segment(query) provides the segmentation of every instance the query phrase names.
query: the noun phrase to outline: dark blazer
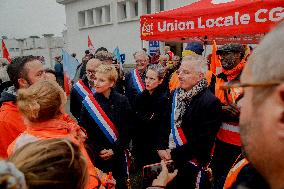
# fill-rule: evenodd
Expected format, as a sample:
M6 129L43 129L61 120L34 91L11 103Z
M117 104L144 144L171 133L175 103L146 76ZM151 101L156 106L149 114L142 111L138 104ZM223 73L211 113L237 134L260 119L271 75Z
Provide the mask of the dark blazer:
M139 94L135 87L132 74L130 73L132 72L128 72L125 77L125 94L127 97L131 105L134 106L135 100L138 94ZM145 86L145 80L146 72L144 72L144 73L140 75L142 80Z
M87 150L91 157L95 158L94 162L97 167L105 172L113 172L114 177L117 181L121 183L122 178L126 177L124 149L128 148L129 140L130 142L129 131L132 123L131 120L133 116L131 114L131 109L127 98L113 90L112 89L109 99L105 98L102 94L98 93L93 94L96 100L97 100L101 107L108 117L114 124L119 134L118 140L114 143L110 142L97 124L92 118L85 106L82 107L81 116L81 121L82 125L86 130L88 137L86 141L87 146ZM111 159L107 160L102 160L99 156L99 152L104 149L111 149L114 151L114 155Z
M167 93L161 85L156 88L151 95L148 90L144 90L142 93L137 96L135 104L133 108L135 112L136 116L135 125L135 131L133 141L134 150L136 154L136 162L139 161L139 164L143 165L160 162L160 159L157 153L157 150L162 149L167 149L168 144L167 140L163 140L168 133L166 131L167 116L168 102L168 98Z
M190 103L186 109L185 114L183 115L181 127L184 133L187 140L186 144L176 148L171 151L171 156L177 166L179 170L178 176L174 179L173 185L176 184L173 188L181 188L186 185L189 188L194 188L194 184L196 180L195 177L198 172L193 166L188 164L188 161L193 160L197 160L199 165L204 166L209 162L210 158L211 151L214 144L217 133L221 125L221 104L219 100L208 90L210 89L205 89L195 96ZM170 98L172 103L172 96L171 98Z
M221 104L219 100L206 88L193 98L189 105L186 109L185 113L182 119L182 123L181 127L183 131L188 142L184 145L176 148L172 150L171 154L173 159L178 162L184 162L190 160L195 159L202 164L207 163L210 157L211 150L213 146L217 133L221 125Z
M72 114L76 119L81 126L80 118L80 114L82 106L82 101L84 100L81 96L76 90L73 85L70 94L70 111ZM86 78L85 76L82 80L85 85L86 86L90 89L88 82L87 76Z

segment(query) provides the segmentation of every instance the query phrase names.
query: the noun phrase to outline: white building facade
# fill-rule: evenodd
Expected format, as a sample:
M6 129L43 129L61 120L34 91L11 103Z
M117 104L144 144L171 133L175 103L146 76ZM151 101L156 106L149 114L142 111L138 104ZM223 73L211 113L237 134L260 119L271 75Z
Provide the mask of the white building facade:
M11 59L12 58L19 56L31 55L44 57L45 68L46 67L54 68L54 57L59 56L62 54L61 49L64 48L64 42L63 37L55 37L54 38L52 34L44 34L42 38L40 38L37 36L32 36L28 38L22 39L6 39L5 41L6 47L9 53ZM0 56L2 56L2 46L0 49Z
M88 35L89 35L96 49L102 46L107 48L111 52L118 46L121 53L125 53L126 57L126 63L132 63L133 59L132 55L135 51L140 50L144 47L148 49L148 42L140 40L140 24L139 19L141 15L153 13L176 8L193 3L197 0L55 0L59 3L65 5L66 19L67 32L64 33L65 45L66 50L70 53L76 53L78 58L81 59L86 49L88 49L87 42ZM160 43L160 49L163 50L164 43ZM182 47L182 43L178 45Z

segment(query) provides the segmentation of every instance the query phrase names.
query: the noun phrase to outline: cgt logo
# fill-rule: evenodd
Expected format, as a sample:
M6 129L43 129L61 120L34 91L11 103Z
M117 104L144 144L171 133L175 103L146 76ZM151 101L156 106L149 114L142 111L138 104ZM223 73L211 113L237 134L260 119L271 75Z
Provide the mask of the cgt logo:
M153 35L153 23L150 23L144 22L142 28L142 35L145 36Z
M235 1L236 0L212 0L211 3L214 4L218 4L227 3Z

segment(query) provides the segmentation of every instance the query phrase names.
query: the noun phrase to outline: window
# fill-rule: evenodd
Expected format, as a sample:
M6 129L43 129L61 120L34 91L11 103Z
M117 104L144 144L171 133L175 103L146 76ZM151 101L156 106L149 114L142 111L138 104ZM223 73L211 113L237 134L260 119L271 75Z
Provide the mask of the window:
M88 25L94 25L93 11L94 10L87 10L87 15Z
M110 5L106 6L105 7L105 21L106 23L111 22L111 17L110 13L111 15L110 10Z
M165 6L163 5L165 5L164 0L160 0L160 11L164 11L165 10Z
M146 6L147 12L146 10L147 14L151 14L151 0L146 0L147 2L146 1Z
M96 24L102 24L102 7L97 8L95 9L96 17Z
M85 20L85 11L80 11L78 14L78 21L79 27L84 27L86 25Z
M119 20L123 20L127 18L126 9L126 2L119 2L118 5L118 18Z
M134 5L134 9L135 17L138 17L138 2L135 2Z
M14 52L15 49L13 48L9 48L9 49L10 52Z

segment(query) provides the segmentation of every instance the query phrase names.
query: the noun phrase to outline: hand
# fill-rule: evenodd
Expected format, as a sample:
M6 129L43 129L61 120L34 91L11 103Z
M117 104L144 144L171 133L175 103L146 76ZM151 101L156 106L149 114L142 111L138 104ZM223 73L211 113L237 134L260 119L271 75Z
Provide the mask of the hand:
M165 160L171 160L170 150L168 149L166 150L159 150L157 151L159 156L160 156L161 160L167 161Z
M110 178L108 178L105 184L106 184L107 188L108 189L115 189L116 184L116 180L112 177Z
M111 158L114 154L113 150L111 149L107 150L105 149L101 151L100 151L99 155L103 160L107 160Z
M169 173L165 162L161 160L162 170L156 179L153 180L152 185L153 186L165 186L174 179L174 178L177 174L178 170L176 168L173 173Z
M222 106L222 111L226 114L232 117L239 117L240 113L240 111L238 107L233 105L230 105L226 106Z

